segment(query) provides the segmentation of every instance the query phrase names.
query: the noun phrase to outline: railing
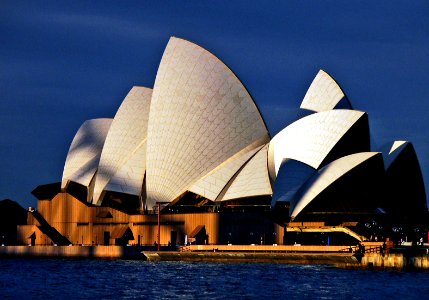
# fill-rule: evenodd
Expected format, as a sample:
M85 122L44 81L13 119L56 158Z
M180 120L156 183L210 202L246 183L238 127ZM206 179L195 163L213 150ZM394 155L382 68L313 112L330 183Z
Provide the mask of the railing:
M356 246L348 246L344 248L339 251L340 252L352 253L356 253L358 251L358 247Z
M212 252L250 252L283 253L341 253L343 254L352 253L355 248L354 246L331 246L309 245L231 245L221 245L197 245L181 246L180 251ZM352 248L352 252L350 252L350 248Z
M381 242L373 245L360 244L362 246L317 246L285 245L272 246L268 245L195 245L179 246L178 249L181 252L186 252L201 251L205 252L209 251L220 252L235 252L239 251L250 252L257 252L298 253L302 252L325 253L359 253L364 255L366 253L380 253L382 254L390 252L388 248L384 249Z

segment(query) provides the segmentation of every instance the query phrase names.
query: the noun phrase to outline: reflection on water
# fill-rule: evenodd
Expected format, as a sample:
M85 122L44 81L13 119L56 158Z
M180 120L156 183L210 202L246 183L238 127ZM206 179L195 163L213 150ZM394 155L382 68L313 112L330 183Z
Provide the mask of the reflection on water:
M415 272L344 270L322 265L258 264L164 262L156 263L141 261L113 260L33 259L0 259L0 298L25 299L89 299L122 299L133 298L156 299L228 299L232 298L247 299L267 298L274 299L399 299L425 298L429 293L429 273Z

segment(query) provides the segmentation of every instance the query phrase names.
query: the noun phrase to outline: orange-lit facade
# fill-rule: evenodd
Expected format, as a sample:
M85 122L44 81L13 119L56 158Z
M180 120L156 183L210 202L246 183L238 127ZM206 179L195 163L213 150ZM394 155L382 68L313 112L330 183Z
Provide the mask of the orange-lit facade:
M95 206L78 199L66 192L60 192L51 198L39 199L37 210L30 210L28 216L28 225L22 225L18 227L19 240L21 244L46 245L62 244L85 245L153 245L158 241L158 217L157 212L150 214L130 214L111 207ZM262 243L267 244L280 243L282 228L268 219L266 213L252 212L247 213L227 212L220 213L214 212L173 213L165 209L160 214L160 243L165 246L189 243L198 244L223 244L244 242L258 244ZM49 227L54 227L54 231Z

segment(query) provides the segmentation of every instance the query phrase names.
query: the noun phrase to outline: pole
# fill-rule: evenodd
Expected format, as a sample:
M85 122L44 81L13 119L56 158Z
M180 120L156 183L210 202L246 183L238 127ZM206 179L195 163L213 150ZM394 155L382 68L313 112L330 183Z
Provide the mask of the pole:
M161 204L159 203L157 203L158 207L158 240L157 251L160 251L160 212Z

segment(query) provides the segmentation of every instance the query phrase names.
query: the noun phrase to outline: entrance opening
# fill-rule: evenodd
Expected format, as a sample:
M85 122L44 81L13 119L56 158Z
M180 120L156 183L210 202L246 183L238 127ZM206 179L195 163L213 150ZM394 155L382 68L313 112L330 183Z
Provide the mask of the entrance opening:
M105 231L104 234L104 245L109 245L110 243L110 233L109 231Z

